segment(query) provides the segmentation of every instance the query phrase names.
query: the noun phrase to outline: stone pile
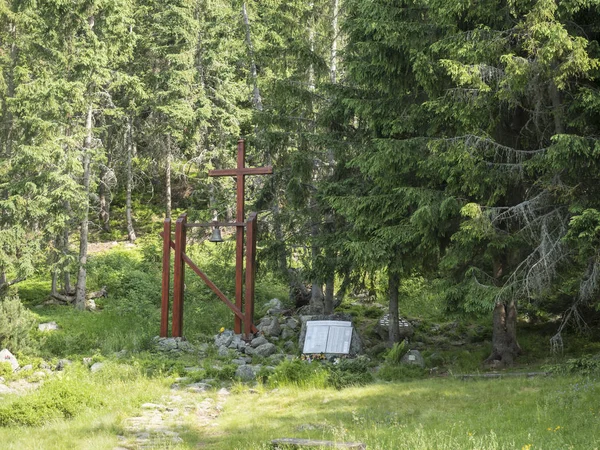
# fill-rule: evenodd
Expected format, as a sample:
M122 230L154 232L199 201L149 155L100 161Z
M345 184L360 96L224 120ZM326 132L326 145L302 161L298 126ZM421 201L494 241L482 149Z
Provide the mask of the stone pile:
M253 357L261 357L269 365L265 367L270 368L287 358L292 358L283 352L295 352L297 348L297 341L300 328L300 320L294 317L288 317L283 315L287 310L283 309L279 300L273 299L263 307L266 314L257 325L259 332L250 342L246 342L241 334L235 334L230 330L226 330L215 336L214 341L219 356L232 358L231 362L239 366L236 372L236 377L246 381L255 379L263 365L252 364Z
M375 328L375 332L379 335L382 340L387 341L389 337L389 332L390 318L388 313L381 317L378 322ZM405 319L399 317L399 322L400 340L407 339L413 336L414 332L414 327Z
M158 351L166 353L176 353L185 352L190 353L195 351L195 347L183 338L177 337L165 338L167 337L155 337L154 339L155 347Z

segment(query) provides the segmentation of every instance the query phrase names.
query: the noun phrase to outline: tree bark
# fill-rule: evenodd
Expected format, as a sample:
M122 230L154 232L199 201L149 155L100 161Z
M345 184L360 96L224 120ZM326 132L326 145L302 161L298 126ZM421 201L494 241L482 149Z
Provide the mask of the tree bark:
M399 297L400 275L398 271L388 267L388 285L389 307L389 343L395 343L400 341L399 316Z
M497 368L505 367L513 365L516 358L522 351L517 341L516 331L517 313L516 302L512 299L509 303L499 302L496 303L493 313L493 322L492 351L489 357L485 360L484 364Z
M127 121L125 141L126 139L126 150L127 154L126 163L127 176L126 195L126 216L128 236L129 242L134 243L136 239L135 231L133 226L132 213L132 199L133 177L132 167L133 151L133 126L131 117L128 117Z
M281 211L280 210L278 194L276 193L274 197L273 216L273 224L275 237L279 245L277 253L278 268L281 273L288 277L288 281L291 288L292 278L289 274L289 270L287 262L287 256L284 235L280 220Z
M337 77L337 43L339 31L338 21L339 9L339 0L332 0L333 3L332 8L333 9L332 16L332 29L333 37L331 45L330 64L330 79L331 83L336 83Z
M89 220L90 198L91 158L93 115L93 106L91 103L88 108L86 123L86 134L83 151L83 185L85 198L84 202L83 213L80 230L79 268L76 289L75 305L78 310L85 310L86 295L87 259Z
M8 159L12 157L13 150L12 135L14 127L13 115L8 103L8 99L13 98L15 93L14 80L14 68L16 64L17 54L17 47L15 42L16 38L16 25L13 23L8 23L9 32L13 37L13 41L10 47L11 64L6 74L6 96L1 97L2 116L5 120L4 123L0 123L0 155ZM6 273L6 268L4 266L0 268L0 286L6 286L6 282L7 278ZM4 190L0 195L4 198L8 198L8 191ZM0 211L4 214L6 212Z
M334 276L329 276L326 281L325 286L324 310L324 314L332 314L334 310Z
M69 271L69 265L66 261L62 268L63 275L64 279L64 290L66 294L70 295L73 290L71 284L71 275ZM63 232L62 247L62 251L65 257L69 254L69 231L66 227ZM66 210L70 212L71 211L69 203L67 202Z
M314 17L314 2L310 2L309 7L311 11L311 15L309 19L308 27L309 39L309 43L311 55L315 52L315 40ZM311 92L315 90L315 75L314 66L312 61L309 66L308 79L308 88ZM311 120L312 118L313 109L312 106L312 99L311 101Z
M312 314L323 314L325 309L322 282L322 278L315 274L313 275L311 291L310 309ZM315 222L311 226L311 257L313 265L317 263L321 250L315 243L319 235L319 224ZM314 269L313 272L317 272Z
M317 219L319 212L316 201L313 196L309 201L309 208L312 212L310 220L312 221L311 230L311 255L313 266L317 263L321 250L315 243L319 236L320 232L320 228ZM318 314L323 314L324 310L324 299L322 281L318 276L314 275L312 282L310 308L311 312ZM314 52L314 44L315 36L313 15L314 3L310 2L309 6L311 10L311 14L308 25L309 42L311 53ZM313 64L310 63L308 73L308 90L312 92L315 90L315 74ZM311 120L314 114L312 99L309 102L309 109ZM316 161L313 168L313 179L318 169ZM314 133L315 129L313 124L310 131Z
M246 2L242 2L242 12L246 35L246 42L250 61L251 75L253 83L253 96L252 101L254 106L258 111L262 111L263 109L262 101L258 85L257 74L257 70L254 58L254 51L251 36L249 19L247 11Z
M561 134L565 133L563 118L562 102L561 101L560 93L554 81L551 81L548 90L552 105L552 112L554 120L555 130L555 134Z
M13 139L12 135L14 128L14 120L12 111L8 104L8 99L14 98L15 94L14 72L17 59L18 49L15 42L17 33L16 25L10 22L8 26L9 32L13 36L13 41L10 46L10 57L11 61L10 66L6 74L6 96L2 98L2 115L5 119L5 132L0 146L4 144L4 154L6 158L11 158L13 151ZM0 155L2 149L2 147L0 147Z
M104 181L105 177L108 172L108 168L104 166L100 170L100 182L98 187L99 203L99 220L103 231L108 233L110 230L110 206L109 191Z

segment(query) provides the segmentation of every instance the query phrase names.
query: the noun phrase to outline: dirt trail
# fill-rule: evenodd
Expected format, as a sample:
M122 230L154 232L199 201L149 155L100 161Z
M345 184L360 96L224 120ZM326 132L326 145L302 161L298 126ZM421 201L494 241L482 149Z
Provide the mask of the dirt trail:
M147 403L142 406L140 416L126 418L125 423L126 434L119 436L120 445L112 450L131 450L162 449L175 447L183 441L180 434L184 425L190 428L202 428L215 425L215 420L218 416L230 394L228 390L223 388L214 395L204 392L204 388L193 385L184 390L172 390L169 395L161 399L160 403Z

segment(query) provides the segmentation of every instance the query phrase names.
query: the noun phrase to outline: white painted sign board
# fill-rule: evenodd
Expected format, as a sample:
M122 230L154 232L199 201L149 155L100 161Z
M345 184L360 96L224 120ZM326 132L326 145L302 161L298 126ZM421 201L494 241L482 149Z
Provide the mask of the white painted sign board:
M352 324L348 321L325 321L308 321L306 335L303 350L304 354L323 353L348 354L350 350L350 345L352 337Z

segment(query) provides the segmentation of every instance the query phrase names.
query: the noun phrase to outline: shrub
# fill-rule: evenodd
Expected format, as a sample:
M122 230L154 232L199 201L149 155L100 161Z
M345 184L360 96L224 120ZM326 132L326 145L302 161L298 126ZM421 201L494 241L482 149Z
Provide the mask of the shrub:
M9 348L13 353L30 348L35 343L31 337L31 332L34 328L36 324L36 319L34 315L22 305L17 293L9 292L2 300L0 297L0 348Z
M57 419L72 418L87 408L102 405L102 401L93 394L94 386L89 383L74 382L70 377L54 378L47 382L38 390L25 396L20 397L9 403L0 405L0 426L38 426Z
M389 351L385 357L386 363L390 365L400 365L402 358L409 350L408 346L406 341L400 341L402 342L395 343Z
M328 379L328 384L337 389L341 389L350 386L361 386L373 382L374 378L370 371L368 358L359 357L355 359L340 359L337 364L333 365L330 369L330 373Z
M549 366L544 366L543 369L561 375L582 375L586 376L595 375L600 375L600 359L596 356L585 355L579 358L568 359L565 363Z
M8 362L0 361L0 377L6 378L10 378L13 374L13 370L12 365Z
M278 387L288 385L302 387L311 387L322 388L326 386L329 372L321 363L315 361L311 362L303 361L298 359L284 361L276 367L273 373L268 380L268 385L272 387Z
M229 364L222 367L219 367L206 364L204 368L206 371L206 377L214 379L221 381L233 381L235 377L235 373L238 367L234 364Z

